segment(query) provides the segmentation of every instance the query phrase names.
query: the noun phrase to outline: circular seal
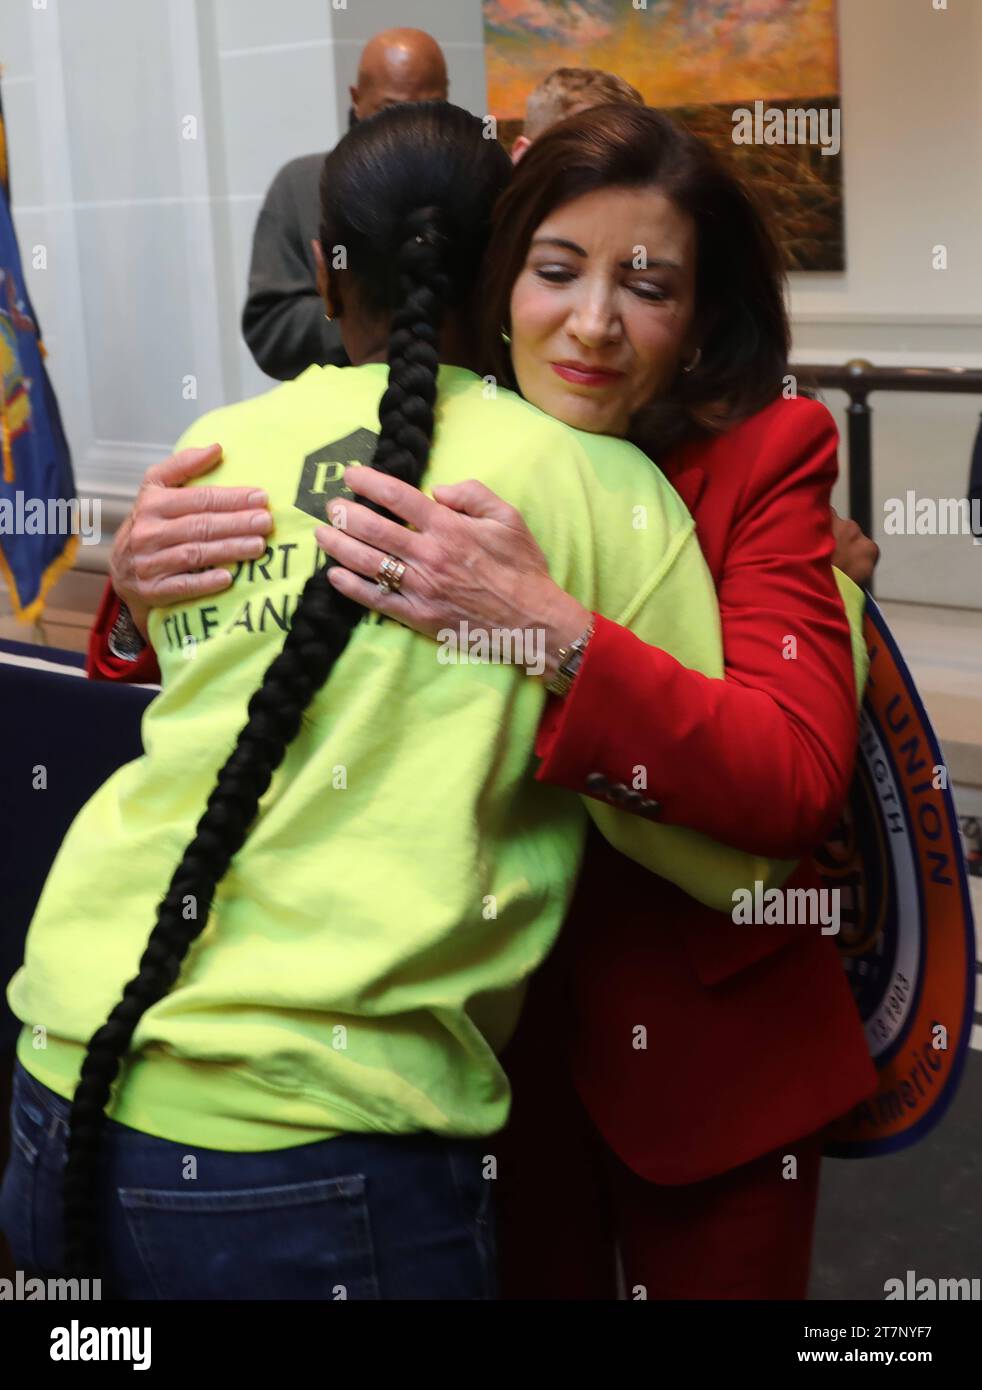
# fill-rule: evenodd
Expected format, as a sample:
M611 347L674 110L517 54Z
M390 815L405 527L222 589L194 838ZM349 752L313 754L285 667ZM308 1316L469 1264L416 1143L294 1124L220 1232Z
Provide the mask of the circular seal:
M971 1029L975 979L973 920L960 835L941 750L909 671L877 605L867 598L863 629L871 664L861 713L857 764L848 801L840 821L813 859L825 887L839 889L841 926L837 943L878 1073L878 1089L831 1128L825 1152L838 1157L860 1157L895 1151L921 1138L938 1122L951 1100L960 1077Z

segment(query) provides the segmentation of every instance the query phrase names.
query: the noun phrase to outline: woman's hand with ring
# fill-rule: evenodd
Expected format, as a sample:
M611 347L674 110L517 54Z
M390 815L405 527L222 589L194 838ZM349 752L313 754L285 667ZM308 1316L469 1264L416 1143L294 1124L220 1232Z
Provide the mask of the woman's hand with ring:
M333 586L359 603L431 637L467 623L470 630L536 629L542 631L548 649L567 644L581 633L589 620L590 612L556 585L549 575L546 559L518 511L476 480L434 488L434 499L405 483L368 467L352 466L345 471L345 483L356 494L380 505L409 524L405 527L351 500L337 499L327 505L332 525L319 527L315 533L319 546L338 563L327 572ZM398 592L385 592L374 580L386 555L407 565Z

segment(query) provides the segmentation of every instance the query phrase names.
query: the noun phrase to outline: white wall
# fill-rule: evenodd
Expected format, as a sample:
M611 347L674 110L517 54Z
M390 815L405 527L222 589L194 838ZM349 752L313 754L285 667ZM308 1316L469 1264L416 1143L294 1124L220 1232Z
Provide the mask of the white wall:
M932 0L839 0L847 270L842 274L792 275L792 306L797 360L838 364L859 356L876 364L982 368L982 0L948 0L948 10L934 10ZM932 497L964 497L971 448L982 410L982 396L872 395L874 517L882 519L884 499L913 491ZM982 550L968 537L886 536L876 533L883 554L877 574L877 592L885 597L982 609ZM845 396L837 391L826 398L845 435ZM934 270L931 253L938 244L947 247L948 270ZM845 478L836 489L835 506L844 513L848 504Z
M106 496L132 490L133 482L201 410L224 399L230 380L229 340L222 331L209 162L209 129L202 81L200 16L193 0L83 0L75 4L50 0L37 10L29 0L3 0L4 85L16 221L25 266L42 247L47 267L28 269L28 281L49 350L49 367L61 402L80 486ZM186 115L197 119L196 139L183 139ZM197 381L197 399L185 399L184 380L192 375Z
M286 158L331 146L346 125L347 92L364 39L388 25L409 24L432 31L448 52L452 99L481 113L486 106L480 0L346 0L213 0L46 0L0 0L0 48L18 231L30 288L42 322L81 486L107 497L131 495L148 461L163 457L186 424L206 409L267 388L238 332L254 221L269 180ZM942 12L929 0L839 0L847 271L793 276L791 290L797 360L841 362L860 355L881 364L982 366L982 0L951 0ZM874 395L874 509L910 488L936 496L962 496L982 398ZM982 551L967 538L878 537L883 550L878 582L882 596L982 608ZM937 243L948 247L948 270L934 271L930 254ZM30 269L31 247L47 247L47 270ZM198 139L181 139L185 115L198 118ZM186 375L198 378L197 400L182 398ZM843 397L829 394L843 429ZM846 510L844 481L835 502Z

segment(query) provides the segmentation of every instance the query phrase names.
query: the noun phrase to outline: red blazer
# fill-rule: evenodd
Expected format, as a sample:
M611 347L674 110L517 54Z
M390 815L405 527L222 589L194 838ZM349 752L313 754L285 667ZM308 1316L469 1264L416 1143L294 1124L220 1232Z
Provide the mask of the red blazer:
M651 817L697 829L724 843L781 858L807 856L833 826L847 794L857 743L857 713L849 629L831 570L830 492L837 473L837 429L825 406L804 398L776 402L720 437L683 446L661 465L693 515L721 605L726 680L709 680L601 617L568 697L550 701L537 742L540 778L588 794L599 773L613 790L602 798L616 805L639 763L649 770L645 797L661 806ZM570 1052L574 1081L587 1110L613 1150L639 1175L658 1183L683 1184L716 1174L820 1129L875 1089L876 1075L833 939L814 926L739 926L615 853L593 832L565 938L543 986L533 989L521 1031L526 1040L537 1032L536 1000L553 997L560 971L572 1005ZM807 858L786 886L819 885ZM556 1017L539 1020L555 1037Z
M148 645L134 662L113 656L108 647L108 638L120 610L120 602L112 586L108 580L88 639L86 668L89 679L110 680L125 683L158 684L161 676L154 649Z
M661 819L697 829L724 843L781 858L805 856L833 825L849 786L858 732L849 630L831 571L830 490L837 474L835 425L825 407L805 399L781 400L721 436L682 447L661 466L691 511L719 595L726 662L726 681L709 681L601 616L569 696L549 702L537 744L540 778L589 794L588 778L601 773L611 788L631 787L636 764L650 769L646 798L658 801ZM593 831L562 946L534 984L509 1066L520 1067L525 1046L541 1060L563 1025L551 1001L568 989L573 1007L569 1053L577 1089L596 1125L622 1160L652 1182L685 1183L718 1173L816 1130L874 1090L876 1076L834 943L816 927L738 926L618 855ZM109 655L105 640L119 605L108 585L88 646L90 677L154 682L160 676L152 649L130 664ZM808 866L800 868L786 886L818 885Z

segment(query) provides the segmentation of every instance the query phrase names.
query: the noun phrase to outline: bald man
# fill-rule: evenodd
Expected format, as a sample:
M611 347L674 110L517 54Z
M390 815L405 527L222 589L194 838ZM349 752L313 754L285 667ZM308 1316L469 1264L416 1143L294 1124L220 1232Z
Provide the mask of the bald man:
M242 332L257 364L267 374L280 380L291 380L312 364L348 365L337 324L327 321L316 285L316 265L311 243L319 234L319 178L325 155L321 153L292 159L276 174L258 218L254 236L247 300L242 315ZM444 55L433 37L417 29L395 28L372 37L361 54L356 83L350 90L352 124L389 106L412 101L447 100L448 80Z

